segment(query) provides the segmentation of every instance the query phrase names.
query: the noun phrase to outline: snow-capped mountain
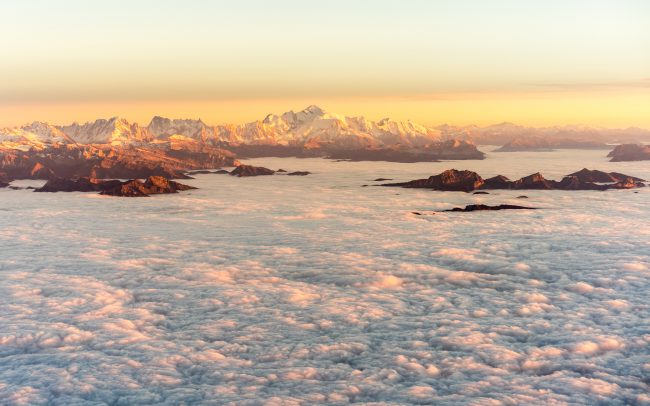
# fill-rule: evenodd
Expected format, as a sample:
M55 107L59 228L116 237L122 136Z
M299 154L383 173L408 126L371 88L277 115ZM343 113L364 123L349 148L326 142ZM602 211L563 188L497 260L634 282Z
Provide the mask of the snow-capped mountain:
M181 135L199 141L207 141L214 138L214 129L206 124L200 119L196 120L188 119L171 119L158 116L155 116L151 121L147 128L149 132L157 138L164 138L176 135Z
M56 127L47 123L41 122L32 122L34 123L17 128L0 129L0 146L13 149L26 150L30 148L42 149L49 144L61 144L74 143L75 141L66 134Z
M417 147L441 140L438 130L419 125L409 121L403 122L386 119L374 122L363 117L350 117L326 112L317 106L310 106L298 112L290 111L280 115L270 114L263 119L239 125L228 124L208 127L202 120L174 120L157 116L152 119L147 129L155 138L164 138L177 134L192 138L198 141L243 145L276 145L316 147L326 145L348 148L386 147L391 146Z
M386 119L378 121L372 121L362 117L350 117L327 112L316 106L311 106L298 112L290 111L280 115L270 114L263 120L237 126L229 125L216 126L215 131L215 138L220 141L241 144L269 144L312 147L325 146L338 146L342 148L373 148L397 146L408 147L423 146L440 140L440 132L408 121L403 122Z
M303 110L267 115L264 119L242 124L208 125L199 119L172 119L155 116L146 128L122 118L99 119L93 122L60 126L37 122L22 127L0 130L0 147L26 150L30 148L41 149L50 144L106 144L116 146L154 144L159 147L170 145L172 137L178 145L179 136L207 145L235 146L267 146L299 148L308 150L321 149L388 149L411 150L425 149L434 144L439 145L443 141L459 140L477 144L503 145L515 139L542 138L553 140L565 139L577 141L619 142L644 141L650 140L650 131L636 128L621 129L617 130L576 126L534 128L508 123L502 123L484 127L443 125L436 127L428 127L411 122L386 119L374 121L361 116L347 116L331 113L312 105Z
M146 127L141 127L136 123L131 123L122 118L114 117L107 120L101 119L83 124L74 123L70 125L58 127L59 129L78 143L83 144L101 144L122 145L134 142L147 142L153 140L153 136Z

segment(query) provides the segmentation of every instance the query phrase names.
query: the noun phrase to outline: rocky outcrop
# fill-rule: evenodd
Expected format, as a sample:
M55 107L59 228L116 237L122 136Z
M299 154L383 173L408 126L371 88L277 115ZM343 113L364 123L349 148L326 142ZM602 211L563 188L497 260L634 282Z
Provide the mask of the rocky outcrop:
M106 195L128 197L144 197L155 194L163 194L176 193L197 188L179 183L160 176L153 176L148 178L143 182L139 180L133 180L122 182L118 185L114 184L103 189L99 194Z
M650 145L632 144L623 144L615 147L607 156L611 158L610 162L636 161L650 160Z
M584 168L581 170L573 173L566 176L573 176L577 177L580 181L584 182L605 183L609 183L620 182L630 178L638 182L645 182L644 179L634 177L620 173L616 172L607 172L596 170L591 170Z
M463 212L484 211L507 210L534 210L537 208L521 206L504 204L493 206L478 204L474 204L472 205L468 205L463 208L459 208L459 207L448 210L444 210L444 212Z
M239 165L232 171L230 173L231 176L244 177L259 176L272 175L276 172L267 168L248 165Z
M421 179L408 182L385 184L381 186L396 186L408 188L426 188L443 191L461 191L468 192L479 188L484 184L484 180L475 172L465 170L459 171L460 170L451 169L425 179Z
M101 191L110 185L113 186L122 183L118 180L112 181L104 181L92 178L81 177L83 178L74 179L54 178L47 181L43 187L33 190L36 192L84 192Z
M613 184L609 185L607 185L609 189L631 189L636 188L643 187L646 185L642 182L636 181L634 177L629 177Z
M285 175L289 176L306 176L311 174L311 172L307 171L297 171L293 172L290 172Z
M461 191L468 192L480 189L545 190L592 190L625 189L644 187L644 180L623 174L613 172L609 173L584 169L578 172L565 176L560 182L546 179L540 172L527 176L515 181L511 181L504 176L500 175L485 180L475 172L465 170L461 171L451 169L425 179L420 179L407 182L384 184L380 186L395 186L407 188L424 188L442 191ZM594 178L601 179L609 179L609 183L596 183L589 180Z
M506 177L502 175L498 175L484 180L483 188L488 189L509 189L512 182Z
M105 181L92 178L65 179L59 178L49 180L43 187L33 190L36 192L98 192L103 195L130 197L145 197L154 194L163 194L174 193L197 188L176 182L160 176L152 176L143 181L135 179L126 181L112 180Z
M533 189L550 190L555 188L556 184L554 181L550 181L545 179L542 174L538 172L528 176L522 178L511 183L509 189Z
M0 150L0 171L15 179L31 179L78 178L83 177L103 179L115 179L144 178L151 176L162 176L170 178L186 178L186 170L210 168L225 166L233 166L238 163L233 154L228 151L194 142L181 143L173 141L145 147L132 146L88 145L53 145L42 150L31 149L27 151L13 150Z
M56 176L53 170L44 166L41 162L37 162L34 166L30 172L30 178L37 179L51 179L56 177Z

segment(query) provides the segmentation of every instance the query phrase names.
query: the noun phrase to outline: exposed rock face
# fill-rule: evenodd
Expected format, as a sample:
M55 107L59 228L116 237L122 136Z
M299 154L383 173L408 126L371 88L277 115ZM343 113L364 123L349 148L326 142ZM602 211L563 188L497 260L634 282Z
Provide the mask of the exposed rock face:
M106 179L145 178L149 176L164 176L170 178L185 178L184 172L190 169L212 168L222 166L232 166L238 163L232 153L214 147L199 145L193 142L181 145L176 142L166 142L154 146L142 147L128 146L54 145L42 150L31 149L27 151L13 150L0 150L0 170L15 179L43 179L84 177Z
M464 170L461 171L452 169L442 172L441 174L432 176L426 179L421 179L408 182L400 183L385 184L381 186L398 186L408 188L428 188L443 191L461 191L468 192L480 188L484 183L483 179L475 172Z
M525 190L592 190L625 189L636 188L645 186L642 179L637 178L615 172L609 173L584 169L571 175L566 176L560 181L545 179L542 174L538 173L527 176L515 181L511 181L504 176L500 175L484 180L477 173L470 171L460 171L451 169L425 179L415 180L408 182L384 184L380 186L396 186L408 188L424 188L442 191L462 191L467 192L479 189L502 189ZM609 179L609 183L595 183L588 180L594 178Z
M111 185L111 187L104 188L99 194L105 195L129 197L143 197L154 194L164 194L175 193L196 188L176 182L160 176L151 176L143 182L139 180L132 180L124 182L118 185Z
M56 176L53 171L49 168L45 167L42 163L38 162L34 165L34 166L30 172L30 176L31 178L42 179L50 179L56 177Z
M593 141L569 139L568 138L552 139L541 137L530 136L528 137L517 137L507 143L495 151L496 152L538 151L551 151L557 149L609 149L609 147L606 143Z
M607 188L616 189L629 189L643 187L646 185L642 182L636 181L634 177L629 177L627 178L608 186L610 187Z
M550 190L555 188L555 182L546 180L541 173L536 173L531 175L530 175L513 182L512 183L510 188L515 189L537 189Z
M121 184L121 181L107 181L106 182L96 179L83 177L85 178L74 179L54 178L47 181L45 185L35 190L35 192L84 192L99 191L108 186L108 183L111 182L111 185Z
M498 175L484 180L483 188L488 189L509 189L512 182L506 177L502 175Z
M75 180L58 178L49 180L43 187L35 190L35 192L99 192L103 195L130 197L144 197L154 194L160 194L177 193L184 190L197 189L194 187L181 184L160 176L150 176L144 182L136 179L127 181L111 180L106 181L90 178L80 178Z
M606 183L619 182L623 181L630 178L638 182L645 182L645 180L640 178L632 177L621 173L613 172L607 172L596 170L591 170L584 168L577 172L567 175L568 176L575 176L582 182Z
M623 144L615 147L608 155L608 157L611 157L611 162L633 161L650 160L650 145L632 144Z
M601 184L590 182L585 182L581 181L579 177L575 176L566 176L559 182L549 181L554 183L554 188L562 190L605 190L615 188L614 184ZM640 187L644 186L641 182Z
M493 206L479 204L477 205L468 205L463 208L454 208L449 210L445 210L445 212L463 212L484 211L507 210L534 210L537 208L521 206L504 204Z
M7 187L13 179L9 178L6 173L2 172L0 172L0 188Z
M261 167L257 167L249 165L240 165L230 172L230 175L240 177L261 176L268 175L272 175L276 172L267 168Z
M306 176L311 174L311 172L305 171L297 171L293 172L287 173L287 176Z
M581 170L573 173L566 176L573 176L577 177L580 181L585 182L607 183L616 182L620 180L620 179L607 172L596 170L591 170L584 168Z

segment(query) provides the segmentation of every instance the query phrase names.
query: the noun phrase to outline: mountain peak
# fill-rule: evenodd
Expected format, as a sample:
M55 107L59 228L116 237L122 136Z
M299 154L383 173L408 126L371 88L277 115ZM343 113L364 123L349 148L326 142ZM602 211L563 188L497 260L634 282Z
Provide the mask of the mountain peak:
M318 106L314 105L311 105L301 111L303 112L301 113L306 113L314 115L321 115L325 114L325 111Z
M159 126L166 125L170 125L172 121L171 119L164 117L155 115L151 120L149 124L149 127Z

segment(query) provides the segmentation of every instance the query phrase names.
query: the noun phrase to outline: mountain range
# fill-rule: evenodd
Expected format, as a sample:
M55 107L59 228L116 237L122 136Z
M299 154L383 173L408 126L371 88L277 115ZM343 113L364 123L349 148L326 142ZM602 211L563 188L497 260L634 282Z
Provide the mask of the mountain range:
M146 127L120 118L101 119L83 124L55 125L38 121L21 127L0 129L0 147L14 149L42 148L52 144L107 144L115 146L140 145L165 141L175 136L178 141L182 137L199 142L213 145L238 147L256 145L301 148L309 150L326 148L339 150L376 149L406 150L413 149L425 150L442 142L454 140L482 145L502 145L514 141L525 145L527 139L545 139L552 145L553 141L566 140L576 141L578 146L583 142L606 143L635 142L650 140L650 131L638 128L612 129L572 126L536 128L520 126L512 123L503 123L485 127L444 125L429 127L408 121L398 121L387 118L375 122L360 116L350 117L327 112L315 105L297 112L291 111L279 115L269 114L263 119L239 125L226 124L210 126L199 119L172 119L155 116Z

